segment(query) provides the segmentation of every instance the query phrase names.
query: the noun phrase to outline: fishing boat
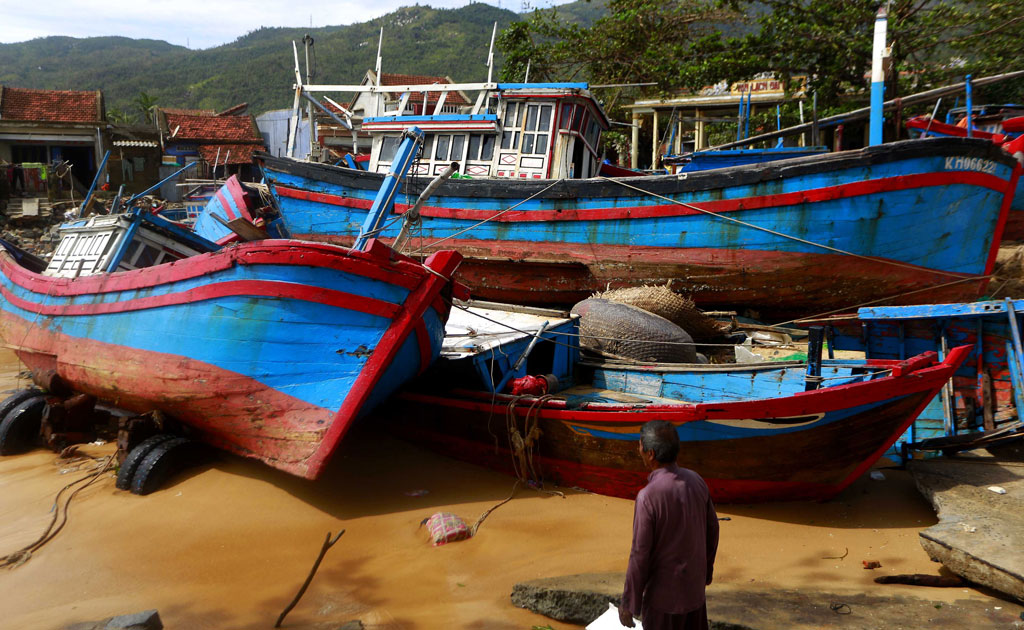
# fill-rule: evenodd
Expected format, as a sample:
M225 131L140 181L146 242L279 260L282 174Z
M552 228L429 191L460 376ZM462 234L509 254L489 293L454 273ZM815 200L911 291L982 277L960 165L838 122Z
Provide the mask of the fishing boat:
M525 480L578 488L629 499L646 483L647 473L637 452L640 426L650 420L666 420L676 425L681 442L678 464L696 470L706 479L715 502L748 502L829 499L866 472L904 431L970 352L970 347L952 348L941 362L933 351L904 360L822 360L809 376L807 362L711 365L628 363L580 355L577 321L563 312L479 303L455 310L449 320L441 360L381 413L400 436L456 458L515 474Z
M863 307L854 315L835 316L817 322L830 327L830 346L836 349L863 352L869 359L902 360L926 352L937 352L940 357L952 347L963 346L971 350L949 382L928 404L919 417L897 444L901 448L892 454L905 456L923 445L938 445L931 451L953 448L956 444L1019 437L1023 426L1018 410L1024 409L1024 351L1021 344L1021 330L1024 326L1024 300L1009 299L980 302L892 307Z
M158 411L191 427L203 441L304 478L316 478L352 423L433 362L439 353L449 307L444 298L457 289L450 279L462 257L452 250L434 253L421 264L368 237L355 249L289 239L254 240L223 247L151 214L134 210L123 214L91 217L64 225L62 241L48 265L3 242L0 259L0 339L37 375L54 374L72 389L134 412ZM0 426L0 437L24 434L24 430ZM40 421L7 414L2 423Z
M749 164L756 164L823 154L829 152L825 146L806 147L790 147L780 146L760 149L727 149L721 150L709 149L674 155L664 155L661 161L668 173L675 174L716 169Z
M1021 132L1024 132L1024 117L1017 117L995 122L987 127L992 130L972 129L969 134L966 126L935 121L927 116L916 116L905 122L907 129L921 137L973 137L987 140L1001 147L1011 156L1021 155L1020 160L1024 161L1024 139L1021 139ZM1003 233L1002 240L1017 241L1024 240L1024 179L1018 179Z
M994 265L998 243L1019 174L1016 161L987 140L943 138L907 141L818 156L677 175L632 178L540 179L518 177L449 180L441 183L423 209L419 237L410 243L416 252L429 253L442 246L457 248L467 259L460 276L479 298L533 304L569 304L607 287L670 283L706 308L743 307L780 317L844 309L867 302L884 301L895 304L970 300L981 296ZM370 172L263 155L259 161L289 231L304 238L344 244L351 243L382 177ZM395 212L405 212L428 184L428 178L411 177L400 192ZM396 237L398 226L380 232L384 241Z

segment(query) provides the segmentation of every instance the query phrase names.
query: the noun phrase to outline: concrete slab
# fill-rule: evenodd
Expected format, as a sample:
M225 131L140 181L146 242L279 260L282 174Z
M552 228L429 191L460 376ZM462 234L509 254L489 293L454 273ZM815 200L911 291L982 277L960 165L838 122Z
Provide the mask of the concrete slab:
M765 630L781 628L792 630L842 629L847 630L889 630L919 628L961 630L965 628L1014 628L1024 608L1008 602L961 599L953 602L939 602L927 598L930 589L920 588L921 597L905 596L876 596L860 593L838 593L823 591L747 588L712 585L708 591L708 607L711 630ZM518 583L513 587L512 604L563 622L585 625L601 614L610 602L619 604L624 573L601 573L563 576Z
M994 456L983 451L974 451L957 457L910 461L908 466L920 491L935 506L940 522L920 532L920 542L931 558L971 582L991 588L1024 603L1024 553L1020 552L1024 544L1024 461ZM990 487L1005 490L1005 494L995 493Z

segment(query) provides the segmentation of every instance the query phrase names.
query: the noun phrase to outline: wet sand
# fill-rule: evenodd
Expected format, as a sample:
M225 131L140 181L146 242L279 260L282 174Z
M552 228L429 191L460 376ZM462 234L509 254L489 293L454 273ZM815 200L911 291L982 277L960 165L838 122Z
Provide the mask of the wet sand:
M311 587L283 625L287 628L334 628L348 620L361 619L367 628L458 628L507 630L550 625L560 630L573 627L511 606L509 596L516 581L575 573L623 571L628 553L633 502L567 490L565 499L520 489L514 500L492 512L473 540L433 548L419 522L435 511L453 511L471 523L485 510L508 496L514 484L512 478L440 457L365 426L349 437L319 482L307 482L239 458L224 456L211 465L182 474L156 494L141 498L115 489L112 475L81 493L72 504L65 529L21 567L0 571L1 627L52 628L157 607L167 628L269 628L305 578L327 532L347 531L328 553ZM905 472L885 469L885 481L860 480L832 502L720 507L722 541L711 598L720 589L789 589L916 597L939 603L968 598L1006 607L1013 606L972 588L938 589L872 583L877 574L939 572L918 544L918 531L937 520ZM84 473L60 471L53 453L39 450L25 455L0 458L0 556L36 539L49 522L51 504L58 489ZM0 351L0 389L11 386L18 368L9 352ZM97 457L113 452L110 444L83 449ZM879 560L881 569L864 570L862 560ZM770 627L770 601L765 601L766 628Z

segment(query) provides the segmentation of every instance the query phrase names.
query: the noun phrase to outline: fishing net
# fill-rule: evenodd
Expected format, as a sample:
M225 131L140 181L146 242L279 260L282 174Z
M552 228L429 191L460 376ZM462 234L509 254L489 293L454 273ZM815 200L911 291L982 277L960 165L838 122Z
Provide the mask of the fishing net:
M580 345L584 350L610 357L654 362L691 363L696 362L696 353L692 337L682 328L665 318L633 305L614 302L599 298L590 298L575 305L571 313L580 315Z
M691 300L674 292L665 285L652 286L643 286L614 289L595 294L593 297L638 307L673 322L689 333L696 340L707 340L719 337L726 331L727 326L702 313Z

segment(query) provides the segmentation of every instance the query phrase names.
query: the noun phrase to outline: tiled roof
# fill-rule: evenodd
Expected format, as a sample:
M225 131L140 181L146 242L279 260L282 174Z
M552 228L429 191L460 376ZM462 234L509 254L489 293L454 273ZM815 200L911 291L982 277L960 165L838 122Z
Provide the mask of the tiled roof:
M164 113L169 114L199 116L212 116L216 114L215 110L205 109L189 109L167 108L161 108Z
M88 123L101 121L101 93L97 91L73 91L28 89L3 86L0 89L0 119L5 120Z
M252 162L252 154L257 151L266 151L265 147L261 144L208 144L199 146L199 152L203 159L209 164L213 165L216 159L217 164L240 164L247 164Z
M451 82L447 77L439 76L397 74L381 73L381 78L380 83L383 85L417 85L450 84ZM446 100L446 104L455 105L469 105L470 103L458 91L453 91L448 93ZM430 92L428 95L428 103L436 103L441 93L439 92ZM422 94L420 94L418 100L415 93L410 95L410 99L422 102Z
M166 126L166 140L219 141L240 142L253 141L262 143L262 138L252 120L251 116L204 116L171 114L165 110Z

